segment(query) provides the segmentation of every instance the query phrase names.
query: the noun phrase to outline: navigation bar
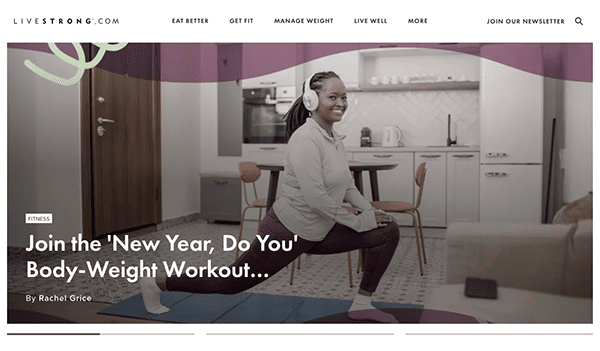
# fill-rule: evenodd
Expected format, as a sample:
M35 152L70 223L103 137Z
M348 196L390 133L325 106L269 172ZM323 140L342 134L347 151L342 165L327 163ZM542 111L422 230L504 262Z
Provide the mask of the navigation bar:
M237 41L241 42L258 41L280 42L284 41L341 42L389 41L448 42L539 41L542 36L558 42L573 40L593 43L597 25L594 17L573 11L562 11L565 13L528 13L522 16L514 13L508 16L501 13L496 16L465 16L432 14L423 11L405 12L400 15L371 11L363 13L326 15L328 13L296 14L292 16L284 11L265 13L232 11L228 13L224 12L170 10L151 16L133 16L116 12L106 14L86 13L61 16L41 12L0 18L0 30L9 34L11 42L28 41L47 42L105 40L109 38L118 38L123 41Z

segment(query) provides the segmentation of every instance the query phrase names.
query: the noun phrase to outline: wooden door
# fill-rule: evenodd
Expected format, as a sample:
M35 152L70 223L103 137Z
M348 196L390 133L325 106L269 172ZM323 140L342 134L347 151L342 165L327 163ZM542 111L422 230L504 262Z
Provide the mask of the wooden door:
M116 52L107 52L100 65L91 71L91 93L90 134L92 215L93 237L160 223L160 160L159 81L157 73L159 65L157 44L129 44L123 49Z

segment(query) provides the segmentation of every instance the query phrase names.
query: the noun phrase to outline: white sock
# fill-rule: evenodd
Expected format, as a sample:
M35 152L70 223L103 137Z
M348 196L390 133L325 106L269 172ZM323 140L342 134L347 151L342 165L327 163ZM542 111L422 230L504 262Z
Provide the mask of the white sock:
M382 311L376 308L371 305L371 297L359 294L357 294L348 312L348 317L355 320L370 320L383 323L398 323L398 320L391 314Z
M363 295L361 294L357 294L348 312L355 311L372 309L376 308L371 305L372 297L370 296Z
M168 312L170 309L160 304L160 294L162 291L156 283L155 278L146 277L140 279L140 285L142 293L144 304L146 309L149 313L156 314L162 314Z

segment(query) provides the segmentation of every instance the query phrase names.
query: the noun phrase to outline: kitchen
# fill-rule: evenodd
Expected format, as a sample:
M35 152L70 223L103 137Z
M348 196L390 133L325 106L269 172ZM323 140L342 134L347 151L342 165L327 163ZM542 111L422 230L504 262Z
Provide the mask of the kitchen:
M555 128L554 164L550 190L547 184L552 133L549 124L554 119L582 118L558 110L556 97L563 92L563 85L576 84L521 71L480 57L497 57L507 52L514 57L527 57L538 63L538 69L547 69L557 48L531 45L514 46L470 44L450 45L424 45L420 48L386 44L337 44L340 54L323 55L324 50L336 51L335 44L281 44L289 51L287 57L296 62L305 62L277 72L237 82L219 83L219 97L253 88L268 86L294 86L298 97L303 81L315 71L335 70L347 86L349 106L343 120L336 125L336 131L346 135L345 144L349 159L366 162L385 160L399 165L394 171L379 172L379 186L382 200L413 201L417 193L413 179L416 166L426 160L428 171L422 209L424 226L443 228L452 221L478 222L510 221L529 223L547 221L561 204L562 183L569 178L564 168L571 148L565 149L564 133L572 127ZM228 118L242 114L236 107L219 108L219 155L242 156L240 160L253 160L257 162L277 162L284 154L285 144L240 141L245 130L238 124L232 128ZM512 177L497 169L496 163L519 164L537 167L521 168L532 175L517 174ZM385 130L394 129L398 126L401 137L399 145L382 145ZM252 47L247 54L244 45L239 44L243 67L252 61ZM268 189L267 171L257 183L259 194L266 194ZM361 140L366 128L370 129L371 147L361 147ZM519 158L497 162L496 154L524 154ZM583 150L589 149L590 181L587 186L591 189L591 144L583 145ZM398 216L401 225L412 225L410 216ZM517 124L528 136L513 131ZM522 115L530 116L531 123L526 125ZM365 181L367 198L371 199L367 181ZM490 180L498 180L502 185L490 185ZM220 57L231 60L230 52ZM522 150L536 150L529 156ZM563 145L559 160L559 142ZM481 100L485 93L485 107Z
M522 80L503 73L488 87L480 75L482 60L473 54L472 66L453 73L449 58L456 53L396 57L401 48L388 48L389 44L375 44L368 48L355 44L314 44L312 53L298 50L298 44L270 44L283 46L284 58L258 67L257 79L274 71L278 74L292 67L293 79L285 86L294 86L298 96L303 80L314 71L333 68L345 80L350 103L347 113L336 129L347 136L346 150L353 159L362 161L378 155L399 165L394 171L380 171L379 187L382 196L397 192L399 200L411 201L414 197L414 172L421 155L441 157L427 158L428 169L425 190L446 198L434 212L423 202L421 213L441 222L425 224L445 234L445 227L452 220L448 211L452 176L470 191L462 191L464 213L477 213L481 222L483 210L479 205L490 199L477 184L481 181L482 159L485 143L483 123L484 110L493 106L482 99L485 89L518 85L527 86ZM227 70L218 70L219 58L226 48L215 44L161 44L161 113L162 222L157 233L164 233L182 222L205 227L204 231L194 229L186 235L195 240L209 234L236 233L240 225L214 225L195 220L204 212L200 199L211 199L200 187L200 174L219 172L237 173L238 163L248 159L245 153L253 147L281 148L283 144L243 144L243 90L252 79L240 79L240 86ZM8 62L9 212L8 247L26 247L29 232L38 240L52 233L56 240L70 240L72 234L82 232L81 189L80 91L77 85L63 89L30 74L22 62L28 59L63 77L73 73L48 53L9 48ZM592 80L578 79L577 65L569 64L592 55L583 45L552 44L544 46L544 83L543 111L558 118L554 175L562 182L553 196L560 203L571 202L585 195L592 187ZM393 280L385 286L393 290L385 301L423 304L424 292L440 283L444 241L426 238L428 259L425 276L414 284ZM418 269L411 228L402 228L405 244L398 252L393 275L419 279ZM301 295L300 287L310 286L302 280L313 277L310 273L297 275L293 286L288 283L289 273L271 282L276 294ZM491 133L507 127L507 137L522 135L523 131L550 136L549 123L543 123L535 130L518 122L494 124ZM25 211L54 214L55 222L44 226L24 226L22 216ZM347 287L346 258L340 254L334 263L314 264L315 269L328 268ZM384 129L391 139L395 129L387 126L398 126L402 134L400 147L384 147ZM533 188L544 197L543 179L531 184L517 184L517 191L524 193ZM364 127L370 128L371 147L361 147ZM211 257L227 265L234 258L234 252ZM221 115L225 107L237 107L233 120ZM242 65L243 55L227 59L228 65ZM335 298L348 299L354 288L346 288ZM544 200L540 199L535 205L541 222ZM273 159L259 149L255 156L269 162ZM563 68L555 70L556 57L561 57ZM414 71L406 70L411 59L416 61ZM470 164L451 167L453 159ZM316 284L326 290L322 296L328 296L330 285ZM507 206L519 209L521 204L514 200ZM456 177L457 171L466 172L472 177ZM483 46L467 45L469 49L483 51ZM246 227L253 236L257 223ZM422 65L428 58L436 63L426 67ZM499 105L493 108L504 112L508 106ZM448 140L456 141L458 146L447 147ZM237 191L237 203L241 206L241 191ZM448 48L431 44L426 49ZM507 145L515 142L507 138L500 141ZM267 182L268 173L263 171L262 181ZM280 287L289 285L289 289L279 293ZM249 221L256 214L247 213ZM549 156L543 153L542 164ZM266 187L258 193L265 196ZM502 215L511 214L503 208Z
M397 44L396 49L388 44L287 44L253 44L277 46L274 54L259 56L265 50L247 51L228 60L231 67L241 68L243 59L255 54L267 64L254 66L256 79L240 79L240 84L252 84L265 75L272 77L293 70L291 83L299 94L302 82L314 71L333 68L344 80L351 102L343 120L336 127L339 133L346 134L347 151L358 158L370 153L391 152L390 148L360 148L361 129L370 127L373 146L382 143L384 126L399 126L404 147L394 150L394 156L413 154L434 152L457 153L482 152L481 110L486 104L480 98L482 84L476 62L457 71L445 59L458 54L404 57L400 60L394 52L405 51L401 46L448 51L455 45L437 44ZM162 223L178 223L196 218L201 210L200 173L219 172L237 172L243 148L242 91L229 71L218 69L218 57L234 45L162 43L161 48L161 89ZM82 230L81 189L80 93L78 85L59 89L33 75L22 63L28 59L60 76L72 76L71 68L42 48L32 50L12 44L8 49L9 123L9 155L19 155L20 163L29 165L27 170L12 164L9 168L9 180L34 179L30 193L20 193L18 183L9 187L9 202L14 209L27 207L34 211L59 214L61 220L45 227L26 227L20 215L9 216L9 246L26 247L27 237L17 233L32 232L38 237L51 230L56 238L66 240ZM592 78L585 79L591 64L577 64L591 55L591 44L543 44L544 85L555 93L544 93L544 111L558 117L555 162L558 169L554 174L563 183L555 192L556 203L567 203L584 196L592 187ZM380 194L386 193L385 186L402 180L413 185L414 163L401 178L394 174L404 168L380 172ZM464 147L434 149L427 146L445 146L447 139L448 113L452 122L451 138ZM432 162L428 162L426 191L432 191L435 182ZM416 75L425 80L434 80L430 75L438 76L436 82L406 84L401 81ZM223 105L239 108L233 119L220 116ZM418 84L433 87L438 83L447 86L439 90L411 90ZM465 48L478 61L476 54L483 45L467 44ZM449 86L470 85L478 81L479 88L445 89ZM411 202L415 190L410 186L402 197ZM550 134L549 123L543 123L545 140ZM438 77L455 79L467 81L437 82ZM454 97L443 110L442 98ZM230 94L238 94L238 104L232 104ZM377 76L378 84L373 86L368 80ZM519 135L519 128L509 124L515 135ZM46 157L45 150L62 157ZM423 68L427 60L438 61ZM407 62L416 62L411 72ZM511 80L497 84L519 84ZM261 181L266 182L268 177L265 171ZM383 85L384 75L391 80ZM547 164L548 155L544 154L542 160ZM399 82L392 85L394 75ZM60 145L52 141L63 140ZM479 181L479 176L469 182ZM400 90L404 84L408 90Z

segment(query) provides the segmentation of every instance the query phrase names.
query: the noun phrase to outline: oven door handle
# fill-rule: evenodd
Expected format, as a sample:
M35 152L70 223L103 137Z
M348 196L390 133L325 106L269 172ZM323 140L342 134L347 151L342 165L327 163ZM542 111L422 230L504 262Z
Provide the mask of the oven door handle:
M245 101L244 99L244 104L251 105L258 105L256 106L265 105L288 104L287 103L291 104L295 101L294 100L286 99L279 99L281 100L273 99L246 99Z
M249 105L259 106L264 105L274 105L278 103L276 100L244 100L244 104Z

